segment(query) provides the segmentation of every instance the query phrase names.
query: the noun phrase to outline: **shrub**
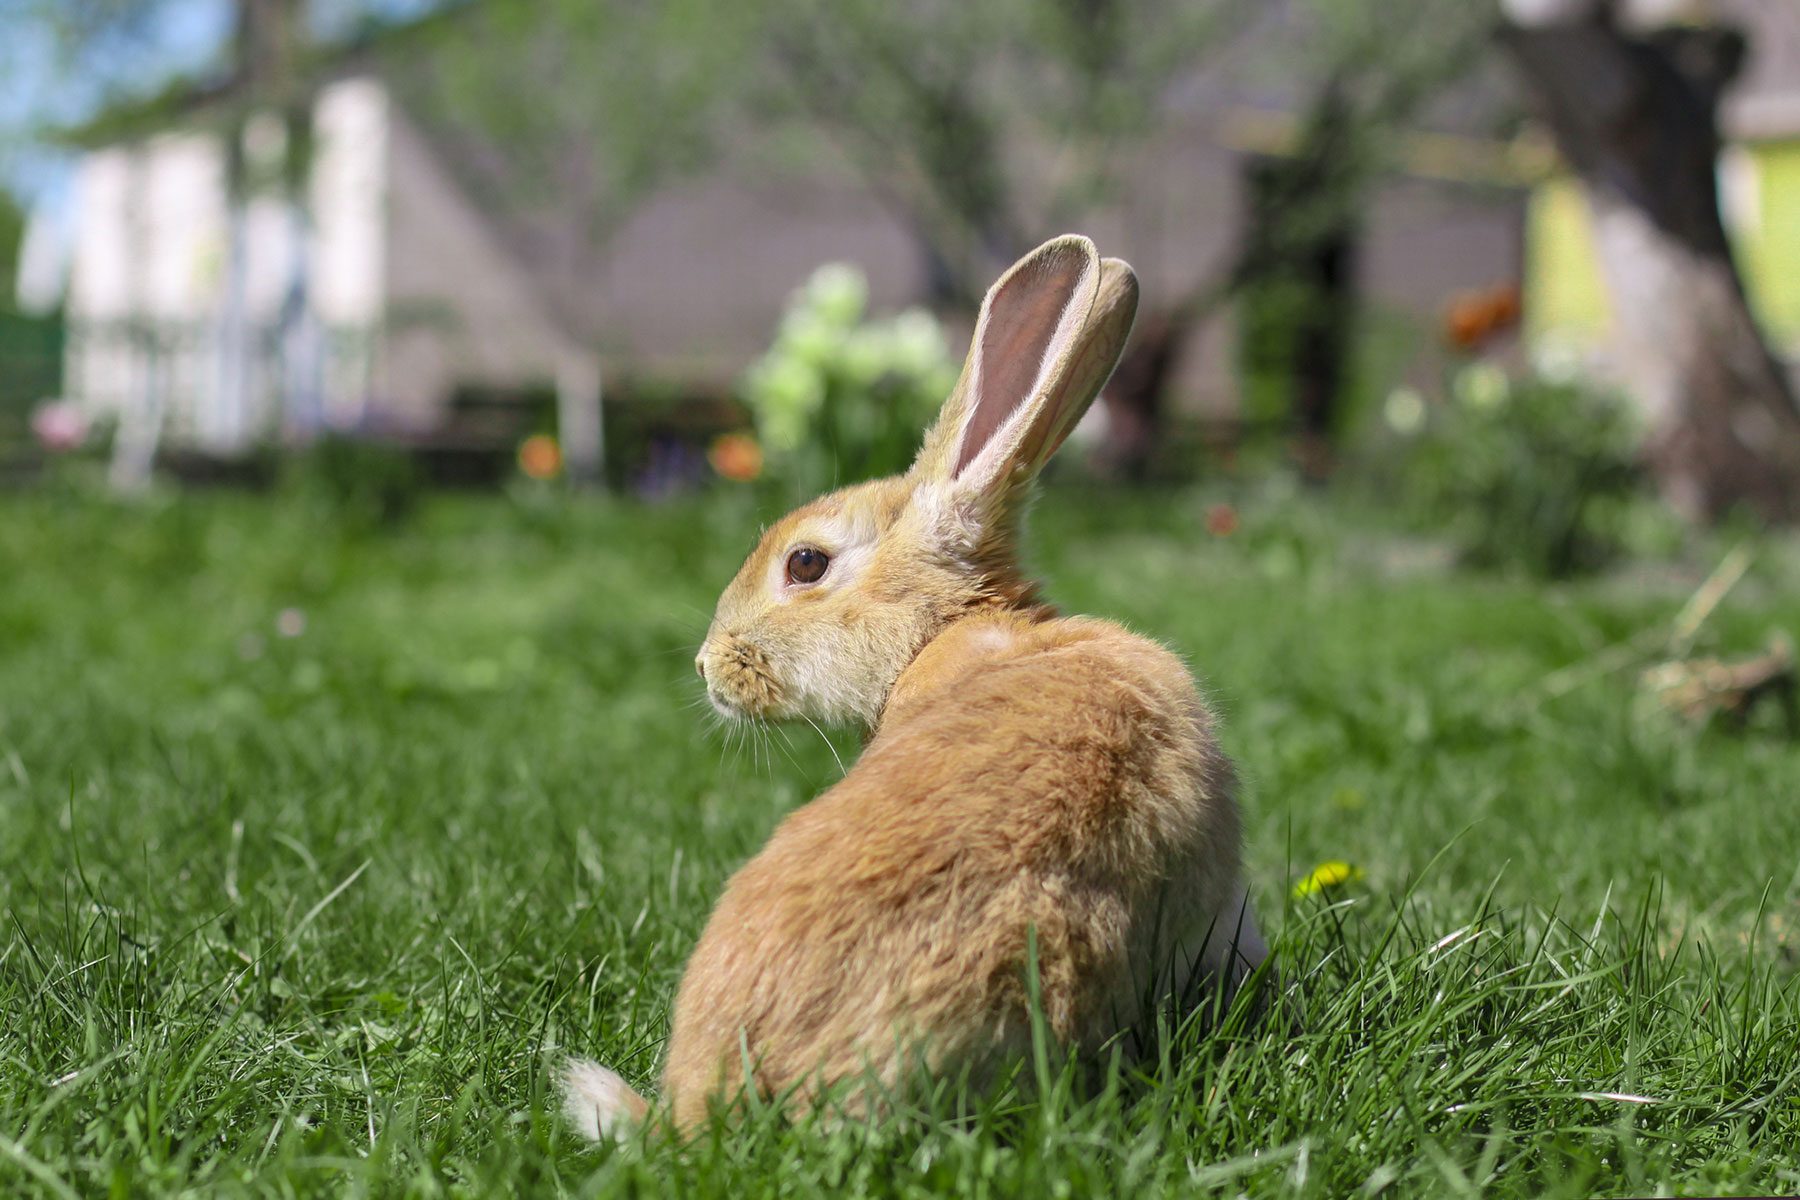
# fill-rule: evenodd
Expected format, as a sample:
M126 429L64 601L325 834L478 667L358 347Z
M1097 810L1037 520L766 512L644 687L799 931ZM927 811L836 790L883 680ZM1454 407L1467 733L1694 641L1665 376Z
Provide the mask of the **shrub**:
M1558 578L1603 566L1625 552L1643 550L1670 530L1666 517L1652 502L1639 458L1640 433L1632 411L1616 394L1582 383L1531 376L1515 380L1490 362L1464 364L1451 377L1447 401L1429 404L1416 390L1398 389L1384 407L1387 425L1403 439L1399 481L1404 500L1417 516L1454 537L1465 559L1475 565L1522 568L1540 576Z
M288 459L283 482L297 494L321 505L346 522L371 526L386 526L400 523L412 513L424 493L424 482L415 459L403 448L343 435L327 435Z
M941 327L929 313L915 308L878 321L866 318L867 282L856 268L841 263L821 266L792 297L770 350L747 371L740 386L753 418L768 476L797 490L817 490L904 470L912 458L921 431L956 380L956 365L949 356Z

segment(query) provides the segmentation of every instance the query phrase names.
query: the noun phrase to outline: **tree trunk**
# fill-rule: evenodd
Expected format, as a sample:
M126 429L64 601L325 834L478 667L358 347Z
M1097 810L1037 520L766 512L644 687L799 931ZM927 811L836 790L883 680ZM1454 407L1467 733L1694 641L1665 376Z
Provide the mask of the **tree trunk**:
M1092 462L1097 470L1108 477L1136 482L1147 478L1154 464L1155 453L1164 422L1163 397L1179 360L1179 353L1194 322L1178 309L1147 313L1137 320L1130 341L1102 395L1107 419L1105 441L1093 451Z
M236 0L236 27L234 31L234 66L240 81L258 102L279 104L291 98L304 31L303 0Z
M1522 21L1528 8L1534 21L1507 27L1501 37L1534 90L1562 154L1582 180L1594 215L1597 249L1619 326L1626 378L1642 400L1650 420L1649 463L1668 502L1690 517L1712 519L1742 505L1772 521L1800 518L1800 415L1787 374L1764 342L1748 303L1721 219L1714 171L1720 147L1717 117L1719 95L1743 61L1744 39L1732 30L1690 27L1639 37L1619 28L1607 5L1579 4L1562 13L1558 5L1511 0L1509 10Z
M316 421L321 332L312 317L309 296L311 277L311 230L304 202L306 173L310 165L310 103L298 77L305 29L303 0L236 0L233 49L239 109L227 132L226 179L229 229L225 264L226 283L219 320L220 382L217 422L208 439L216 452L233 454L245 452L251 440L266 431L253 425L253 394L257 385L257 332L247 304L248 245L246 241L252 179L245 143L249 123L264 112L279 120L284 134L279 178L265 182L275 188L285 209L293 253L273 333L278 365L275 375L278 420L308 435Z
M1296 456L1307 478L1322 479L1330 470L1337 431L1340 400L1346 387L1357 303L1354 277L1356 232L1344 224L1313 247L1306 264L1314 292L1304 320L1294 332L1295 346L1292 423Z
M1247 227L1236 276L1244 298L1241 309L1244 364L1251 377L1265 381L1279 396L1294 458L1307 479L1322 480L1330 471L1340 402L1347 380L1358 301L1355 273L1359 210L1367 189L1356 133L1358 123L1338 80L1328 80L1320 90L1292 155L1246 161Z

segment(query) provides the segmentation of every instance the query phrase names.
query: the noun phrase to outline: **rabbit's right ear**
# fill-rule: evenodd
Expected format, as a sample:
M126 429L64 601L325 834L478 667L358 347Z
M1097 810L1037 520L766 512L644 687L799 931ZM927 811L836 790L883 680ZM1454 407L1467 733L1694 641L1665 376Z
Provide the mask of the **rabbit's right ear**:
M958 492L1003 501L1034 476L1069 433L1109 377L1126 341L1136 311L1138 288L1130 266L1116 259L1102 260L1088 238L1070 235L1054 239L1022 258L991 289L984 300L960 380L926 438L911 474L917 482L952 484Z

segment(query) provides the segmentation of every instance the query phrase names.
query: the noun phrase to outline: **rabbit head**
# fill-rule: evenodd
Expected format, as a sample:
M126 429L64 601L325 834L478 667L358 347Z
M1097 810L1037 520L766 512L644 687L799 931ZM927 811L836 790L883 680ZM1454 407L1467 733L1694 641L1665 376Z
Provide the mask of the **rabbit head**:
M897 678L923 647L957 619L990 607L1030 608L1038 604L1034 585L1021 574L1015 554L1020 518L1036 475L1093 401L1117 362L1136 313L1137 278L1124 261L1100 258L1089 239L1068 235L1047 242L1010 268L985 297L960 378L907 474L844 488L800 508L769 527L722 596L696 663L713 706L725 716L778 719L805 718L875 727Z

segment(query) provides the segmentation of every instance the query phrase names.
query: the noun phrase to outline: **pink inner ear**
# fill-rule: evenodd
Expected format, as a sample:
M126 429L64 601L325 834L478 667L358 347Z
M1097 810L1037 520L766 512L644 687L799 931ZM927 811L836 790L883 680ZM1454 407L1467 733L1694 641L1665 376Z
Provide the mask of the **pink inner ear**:
M976 353L972 407L951 472L958 477L1031 394L1042 373L1047 352L1088 263L1078 254L1057 254L1018 270L991 299Z

